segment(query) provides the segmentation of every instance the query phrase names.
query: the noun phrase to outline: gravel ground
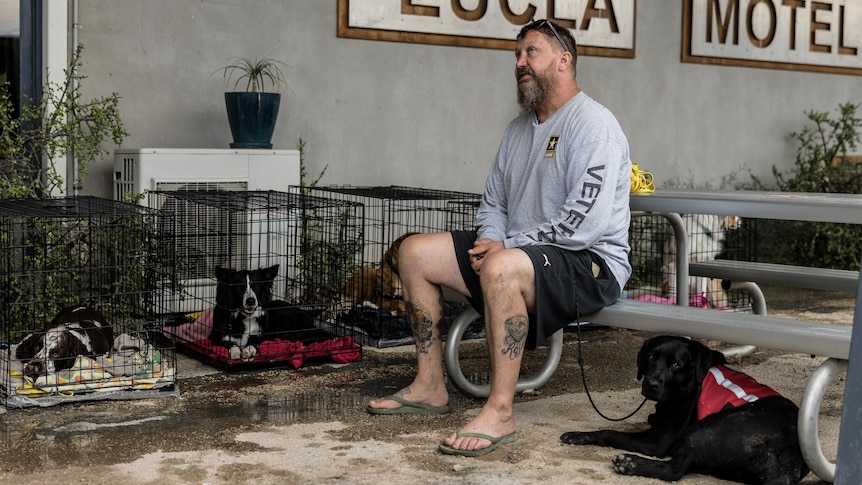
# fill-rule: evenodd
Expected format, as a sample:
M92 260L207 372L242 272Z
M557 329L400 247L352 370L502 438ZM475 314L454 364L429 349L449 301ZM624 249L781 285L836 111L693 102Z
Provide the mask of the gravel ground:
M218 484L269 483L312 484L445 483L494 483L641 484L662 482L616 475L609 464L616 450L588 446L576 447L559 444L558 436L565 431L610 428L627 430L640 428L653 407L649 403L631 419L617 423L604 420L592 408L583 385L576 334L566 333L564 354L552 380L540 390L516 396L515 410L519 428L519 440L479 459L441 455L435 448L444 437L475 415L481 403L449 388L453 413L443 416L371 416L363 410L368 400L393 392L408 384L415 370L412 347L380 350L366 347L362 361L342 366L325 365L225 375L185 357L178 362L180 397L70 404L41 409L12 410L0 415L0 483L42 483ZM595 329L582 332L583 370L591 398L602 413L614 417L626 415L640 405L639 384L635 378L635 357L644 335L616 329ZM762 349L734 364L799 403L807 378L823 359ZM852 324L853 297L848 295L773 292L769 294L770 313ZM835 459L844 385L842 376L829 388L821 408L820 431L825 456ZM462 367L466 374L479 376L488 373L483 341L462 342ZM538 368L546 354L542 349L526 354L525 371ZM718 484L727 482L700 475L688 475L679 484ZM821 483L812 473L802 483Z

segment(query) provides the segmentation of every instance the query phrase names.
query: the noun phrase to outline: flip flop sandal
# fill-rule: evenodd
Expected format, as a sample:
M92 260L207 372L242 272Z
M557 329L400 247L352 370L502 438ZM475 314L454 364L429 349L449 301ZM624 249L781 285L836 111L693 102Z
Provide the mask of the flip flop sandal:
M409 401L393 395L381 398L385 400L391 400L400 403L401 407L389 409L368 407L366 409L368 413L376 415L396 415L403 414L426 415L436 415L449 413L451 409L449 405L439 406L434 406L422 403Z
M515 442L517 439L517 431L501 437L497 438L481 433L462 433L462 427L456 431L456 437L471 437L488 440L492 445L478 450L466 450L456 449L441 442L438 447L440 451L446 454L470 457L476 457L485 455L493 451L502 445Z

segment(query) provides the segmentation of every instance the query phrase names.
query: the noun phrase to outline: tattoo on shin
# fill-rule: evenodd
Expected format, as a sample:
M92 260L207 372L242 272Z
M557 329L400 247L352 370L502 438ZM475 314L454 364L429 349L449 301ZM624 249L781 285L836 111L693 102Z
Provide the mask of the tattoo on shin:
M504 347L501 353L509 356L510 360L514 360L520 356L525 346L529 326L527 317L523 315L516 315L509 318L505 321L505 328Z
M419 303L407 302L407 312L410 322L413 334L416 342L417 352L425 354L429 353L431 345L433 341L433 336L432 327L433 323L429 316L429 310Z

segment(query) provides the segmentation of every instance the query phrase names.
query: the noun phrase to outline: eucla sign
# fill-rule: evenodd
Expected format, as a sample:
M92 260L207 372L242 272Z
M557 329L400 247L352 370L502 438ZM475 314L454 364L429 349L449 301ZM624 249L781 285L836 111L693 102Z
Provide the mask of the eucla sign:
M514 48L514 39L521 27L534 19L548 18L571 31L579 45L579 52L590 55L600 55L620 57L634 57L636 0L339 0L339 36L384 40L506 49Z

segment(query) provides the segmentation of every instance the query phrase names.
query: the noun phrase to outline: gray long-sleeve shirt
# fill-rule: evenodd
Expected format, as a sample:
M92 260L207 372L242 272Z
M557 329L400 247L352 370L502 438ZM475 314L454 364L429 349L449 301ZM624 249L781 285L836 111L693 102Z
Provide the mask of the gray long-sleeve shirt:
M628 233L630 218L629 201L631 162L627 140L613 113L581 91L543 123L539 124L533 111L522 114L508 125L488 177L476 220L479 239L501 240L507 248L531 245L549 244L572 250L590 250L602 257L622 289L630 276Z

